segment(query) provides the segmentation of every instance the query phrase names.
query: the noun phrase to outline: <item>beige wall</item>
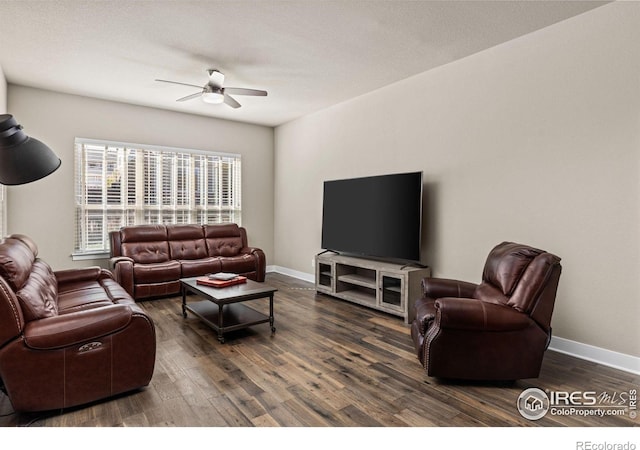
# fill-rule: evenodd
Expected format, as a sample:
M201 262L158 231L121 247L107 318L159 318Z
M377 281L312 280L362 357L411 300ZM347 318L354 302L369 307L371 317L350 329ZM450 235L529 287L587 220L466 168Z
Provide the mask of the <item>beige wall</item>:
M0 113L6 113L7 111L6 107L7 105L7 85L5 77L2 68L2 66L0 66Z
M242 224L247 228L249 244L263 248L270 264L273 250L273 128L215 119L52 92L9 84L8 91L9 110L23 126L26 133L48 144L62 160L62 167L48 177L27 185L8 187L8 232L31 235L38 244L41 257L55 269L93 264L105 265L106 261L72 261L74 218L74 139L78 137L235 153L241 154L243 159L243 217Z
M422 170L425 181L423 262L432 266L434 275L479 282L487 251L503 240L523 242L551 251L562 257L563 269L553 322L555 336L635 356L640 356L639 312L640 294L640 77L640 3L614 3L480 53L278 127L275 136L275 265L312 274L311 259L320 249L322 182L329 179Z

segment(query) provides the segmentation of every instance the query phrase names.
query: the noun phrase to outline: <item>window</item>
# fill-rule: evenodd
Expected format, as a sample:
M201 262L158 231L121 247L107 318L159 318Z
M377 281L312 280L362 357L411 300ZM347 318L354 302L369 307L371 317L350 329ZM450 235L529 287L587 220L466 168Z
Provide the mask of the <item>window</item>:
M123 226L142 224L171 223L241 223L241 155L206 152L191 150L83 139L75 139L75 243L74 256L102 254L109 252L108 233Z

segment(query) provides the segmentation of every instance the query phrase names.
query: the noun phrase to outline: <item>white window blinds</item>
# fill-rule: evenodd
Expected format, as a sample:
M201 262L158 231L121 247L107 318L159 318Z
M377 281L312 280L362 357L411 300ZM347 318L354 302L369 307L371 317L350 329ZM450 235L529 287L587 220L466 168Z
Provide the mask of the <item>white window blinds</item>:
M233 154L214 153L191 150L81 139L75 139L75 244L74 255L90 253L105 253L109 251L108 233L123 226L160 223L241 223L241 156Z

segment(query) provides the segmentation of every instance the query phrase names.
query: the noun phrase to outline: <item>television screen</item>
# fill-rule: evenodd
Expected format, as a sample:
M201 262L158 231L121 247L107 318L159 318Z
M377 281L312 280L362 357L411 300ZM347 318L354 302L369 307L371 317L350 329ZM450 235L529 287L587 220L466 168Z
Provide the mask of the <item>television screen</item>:
M323 195L322 248L342 254L408 262L420 262L421 227L422 211L422 172L412 172L339 180L325 181Z

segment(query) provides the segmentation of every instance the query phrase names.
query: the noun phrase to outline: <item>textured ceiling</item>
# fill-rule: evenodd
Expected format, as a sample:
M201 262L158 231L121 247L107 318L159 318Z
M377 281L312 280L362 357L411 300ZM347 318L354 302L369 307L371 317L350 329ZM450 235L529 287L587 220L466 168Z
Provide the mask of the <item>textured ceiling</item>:
M20 1L0 0L0 65L8 82L63 92L245 122L275 126L491 47L566 19L606 3L591 1L458 1L346 0L162 1L88 1L84 0ZM199 89L156 82L156 78L173 80L200 86L206 84L208 68L218 69L226 75L225 86L265 89L270 93L267 97L236 96L242 107L234 110L226 105L206 105L198 98L185 102L174 101Z

